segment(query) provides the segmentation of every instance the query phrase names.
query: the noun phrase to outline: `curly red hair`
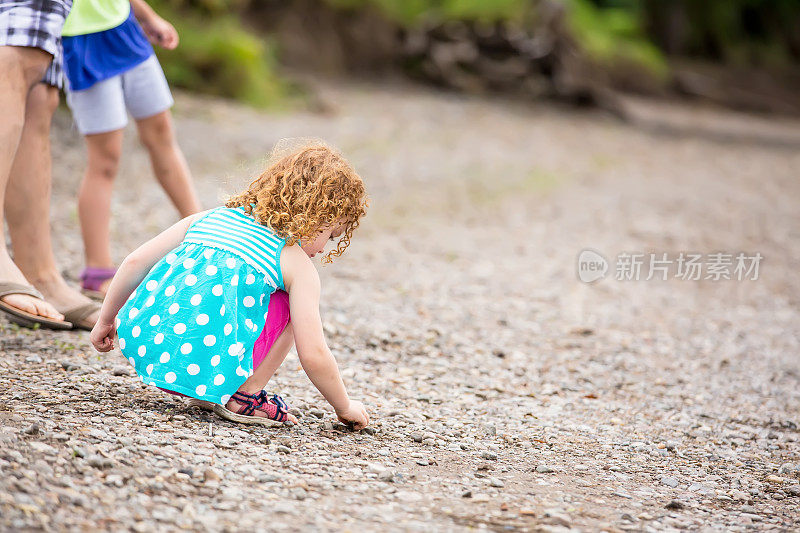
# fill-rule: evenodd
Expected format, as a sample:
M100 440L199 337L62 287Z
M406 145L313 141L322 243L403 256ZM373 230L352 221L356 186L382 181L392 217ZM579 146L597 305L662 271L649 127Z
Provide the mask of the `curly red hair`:
M345 222L346 228L335 249L324 256L323 263L330 263L333 257L339 257L349 245L352 234L365 214L368 203L362 179L338 151L320 142L316 142L293 151L274 162L241 193L230 198L226 203L226 207L241 207L257 221L271 229L290 245L300 241L311 241L320 233L324 225Z

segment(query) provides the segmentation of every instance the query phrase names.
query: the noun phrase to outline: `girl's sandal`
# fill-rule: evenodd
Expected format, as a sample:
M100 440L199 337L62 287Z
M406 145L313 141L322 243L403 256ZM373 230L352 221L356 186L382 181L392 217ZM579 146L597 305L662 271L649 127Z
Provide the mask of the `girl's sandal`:
M107 281L113 278L116 273L116 268L107 268L85 267L80 276L81 286L81 292L90 298L101 301L105 299L105 292L100 290L103 284Z
M213 409L214 413L223 418L234 422L246 424L255 424L269 426L279 426L290 422L288 416L289 407L281 397L275 394L269 397L264 389L253 396L242 392L237 392L230 398L241 405L236 413L219 404L214 404ZM257 410L266 414L266 416L252 416Z

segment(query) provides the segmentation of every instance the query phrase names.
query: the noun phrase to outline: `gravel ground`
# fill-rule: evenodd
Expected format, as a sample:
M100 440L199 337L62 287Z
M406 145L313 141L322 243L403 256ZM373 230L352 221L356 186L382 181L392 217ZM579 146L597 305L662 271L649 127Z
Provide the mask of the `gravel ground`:
M0 530L409 530L785 530L800 528L800 232L800 123L676 105L630 102L639 120L627 125L598 113L460 97L416 88L323 83L319 88L327 113L259 113L224 102L178 95L176 124L204 201L210 206L243 183L278 138L317 135L342 148L365 178L372 198L370 213L345 257L322 269L324 327L352 395L368 404L375 425L357 434L338 424L291 354L272 384L294 407L303 424L279 430L232 425L141 385L119 354L95 354L85 333L28 331L0 321ZM606 279L587 285L576 278L576 256L588 247L613 260L619 253L742 252L763 254L758 281L616 281L613 268ZM115 198L114 253L119 257L175 220L131 129ZM61 110L54 131L54 228L58 253L67 274L73 278L82 264L74 198L84 157L82 142Z

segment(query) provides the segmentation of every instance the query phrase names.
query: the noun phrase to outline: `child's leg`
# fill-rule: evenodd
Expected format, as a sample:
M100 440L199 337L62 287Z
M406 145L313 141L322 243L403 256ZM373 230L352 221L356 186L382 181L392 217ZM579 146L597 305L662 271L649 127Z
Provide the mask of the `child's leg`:
M149 153L153 171L158 181L177 209L183 217L199 212L202 208L193 185L189 169L183 154L176 141L173 130L170 111L166 110L155 115L136 120L140 138Z
M110 207L114 180L116 176L122 147L123 129L85 136L88 150L88 166L79 191L78 206L87 267L102 268L109 268L113 267L110 249L109 235Z
M254 347L253 356L254 373L239 387L239 391L249 394L253 394L263 390L277 369L283 362L294 342L293 334L290 320L288 294L283 291L277 291L271 295L268 309L267 322ZM238 409L239 405L235 400L229 400L227 407L232 410Z

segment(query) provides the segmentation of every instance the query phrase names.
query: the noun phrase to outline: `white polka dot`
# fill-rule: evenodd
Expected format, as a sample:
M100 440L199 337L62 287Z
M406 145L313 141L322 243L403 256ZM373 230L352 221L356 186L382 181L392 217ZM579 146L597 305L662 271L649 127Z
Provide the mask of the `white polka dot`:
M246 327L249 329L255 329L255 326L251 319L246 319L245 322Z
M178 303L172 303L168 309L169 314L173 315L177 313L180 307Z
M141 331L141 328L138 326L134 326L131 331L131 333L132 337L136 338L140 335Z
M224 326L224 333L225 335L229 335L232 331L233 330L233 326L229 323Z
M204 396L206 392L206 385L201 384L196 387L195 391L198 396Z
M225 305L223 304L220 308L220 315L223 316L225 315L226 309Z
M219 355L215 355L211 358L210 363L212 366L216 366L219 364L220 360L220 356Z
M217 374L214 379L214 384L215 386L219 386L223 384L225 380L225 376L221 374Z
M204 325L208 324L209 320L209 316L205 314L201 314L196 317L196 321L198 325Z
M165 294L167 297L171 297L175 292L176 291L176 287L173 285L169 285L165 290Z
M154 280L150 280L146 283L145 287L148 291L152 291L156 289L158 285L158 282Z
M164 334L159 332L159 333L156 334L154 338L154 343L157 344L157 345L162 343L164 339Z
M213 346L216 342L216 337L213 335L208 335L204 337L204 344L207 346Z
M118 316L115 320L115 327L118 329L121 323L121 321Z
M240 366L239 365L236 369L236 374L240 376L247 376L247 372Z
M229 401L231 396L229 395L223 395L221 398L221 402L224 406Z
M146 368L146 371L148 375L151 374L154 368L154 365L152 364L148 364Z
M167 383L174 383L177 377L175 373L173 372L169 372L165 374L164 379Z
M236 263L235 259L231 258L228 258L226 261L226 265L227 267L232 269L236 267Z
M196 245L192 243L187 246L185 250L188 252L189 252L195 249Z
M188 258L190 259L186 259L183 263L184 268L189 269L190 269L195 265L196 261L194 259Z
M152 296L149 296L144 305L148 307L151 306L155 303L155 296L151 295Z
M186 369L188 374L192 375L196 375L200 372L200 368L199 365L193 363L193 364L188 365L187 369Z
M211 259L212 255L213 257L214 251L211 249L207 249L203 251L203 256L207 259Z
M137 352L140 357L143 357L146 353L146 346L143 345L138 348Z
M215 285L212 289L212 293L216 296L221 296L223 292L223 288L222 285L218 284L219 285Z
M159 359L161 363L167 363L170 359L170 354L167 352L165 352L161 354L160 359Z
M248 274L245 280L246 285L250 285L254 283L256 278L255 277L253 274Z
M249 295L244 297L243 301L243 305L247 308L253 307L255 304L255 299L251 296Z
M129 297L128 297L127 301L132 301L135 297L137 293L137 292L135 289Z
M171 265L176 261L177 257L178 256L174 253L170 253L166 256L165 260L167 264Z
M184 282L187 286L191 286L195 285L197 281L197 277L192 274L188 274L184 280Z
M192 351L192 347L191 343L184 343L181 347L180 349L181 353L185 355L190 353Z
M228 348L228 353L232 356L236 356L240 354L243 350L243 344L238 342L233 344Z
M200 294L196 294L191 297L190 302L191 304L195 306L199 305L202 299L202 298Z
M160 318L158 315L154 315L150 318L149 322L150 326L155 326L160 322Z
M175 333L179 335L185 333L186 329L187 329L185 324L181 323L177 323L174 327L173 329Z
M121 337L119 339L119 343L120 349L125 349L126 343L125 339Z
M131 308L129 311L129 319L133 319L138 314L139 310L135 308Z
M233 286L237 286L239 281L239 277L238 275L234 275L231 277L230 284Z
M135 361L133 357L130 357L129 360L130 364L135 367Z
M214 265L208 265L205 270L206 275L211 276L213 276L217 274L218 270L218 268Z

